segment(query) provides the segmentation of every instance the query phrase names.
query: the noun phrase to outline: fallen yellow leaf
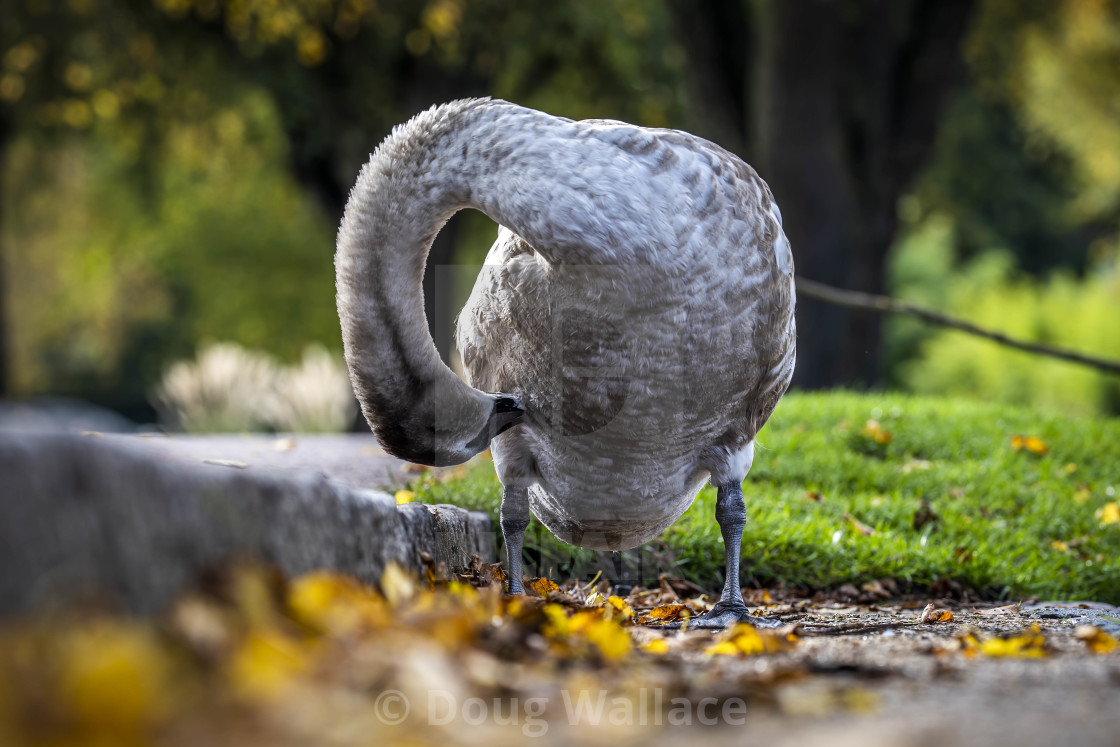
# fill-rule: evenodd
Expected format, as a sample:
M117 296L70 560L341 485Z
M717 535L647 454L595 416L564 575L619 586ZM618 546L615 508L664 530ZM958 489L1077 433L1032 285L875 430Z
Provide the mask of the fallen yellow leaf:
M1038 456L1042 456L1048 453L1050 447L1041 439L1034 436L1027 436L1013 435L1011 438L1011 444L1014 451L1026 450Z
M991 657L1028 658L1041 658L1049 655L1045 639L1038 624L1033 624L1028 632L1008 638L991 638L981 641L974 634L968 633L960 638L964 652L968 656L973 656L978 652Z
M560 587L549 579L541 577L530 581L528 585L534 593L541 597L546 597L551 591L560 591Z
M1099 519L1102 526L1106 526L1120 522L1120 504L1115 501L1106 504L1096 512L1096 517Z
M391 619L388 608L383 598L374 590L347 576L324 571L305 574L292 582L288 591L287 602L294 618L316 631L338 633L346 633L362 627L378 627L388 624Z
M619 619L604 616L602 608L580 610L569 617L563 606L556 604L546 604L543 610L548 621L541 629L541 633L564 648L577 652L581 650L580 644L582 640L590 644L606 659L615 660L625 657L631 650L632 642L629 632L620 624Z
M884 446L888 444L892 441L892 434L883 428L878 420L872 419L867 421L864 427L861 431L862 434L879 444Z
M167 709L172 680L171 661L158 639L142 626L99 621L79 629L64 640L60 670L61 694L73 717L80 723L97 730L135 730L149 724Z
M606 601L606 606L612 617L618 617L622 619L629 619L633 617L633 610L622 597L612 595Z
M919 619L919 624L931 624L943 622L949 622L953 620L953 616L950 611L942 609L936 609L934 604L930 602L923 611Z
M603 618L589 623L584 630L584 634L588 641L594 644L607 659L614 660L620 659L629 653L632 641L629 633L613 620Z
M707 655L745 655L768 654L791 649L797 638L792 632L784 634L766 630L761 631L746 623L738 623L722 634L717 642L704 650Z
M667 653L670 647L664 638L654 638L641 645L641 650L645 652L657 655L663 655Z
M309 662L306 652L292 639L276 631L259 631L250 634L235 653L230 664L229 676L235 690L242 695L252 698L269 698L277 696L293 684L295 678L306 670Z
M1116 638L1094 626L1090 625L1083 625L1075 627L1075 636L1080 640L1082 640L1091 651L1098 654L1107 654L1116 650L1120 645Z
M383 571L380 581L381 590L385 597L393 607L397 607L412 598L417 590L417 585L413 577L394 562L390 562Z
M549 638L567 637L572 631L571 621L566 612L562 606L551 602L543 607L543 611L548 621L541 629L542 634Z
M395 494L395 500L398 505L408 504L416 498L416 493L409 490L398 490Z
M683 604L669 604L656 607L648 613L648 618L654 620L661 620L667 622L690 618L693 611Z

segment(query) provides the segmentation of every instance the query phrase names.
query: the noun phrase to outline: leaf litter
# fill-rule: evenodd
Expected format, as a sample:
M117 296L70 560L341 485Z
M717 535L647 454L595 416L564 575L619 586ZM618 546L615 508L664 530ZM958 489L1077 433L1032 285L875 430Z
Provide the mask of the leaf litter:
M290 579L262 563L231 563L176 600L160 618L145 621L94 609L46 615L0 626L0 742L7 744L106 743L123 744L220 742L236 733L239 744L367 743L408 737L415 742L461 741L464 722L481 743L517 743L528 725L576 730L609 722L614 708L623 727L612 744L649 736L623 716L651 710L668 719L673 703L749 704L791 715L875 711L882 695L849 674L883 670L860 651L886 647L905 653L884 671L908 678L933 666L973 667L986 658L1040 658L1077 654L1120 660L1114 637L1088 625L1062 638L1022 619L1017 605L981 609L944 600L925 605L898 597L895 583L886 579L852 591L875 602L844 602L846 592L810 601L783 590L744 590L749 605L784 625L764 630L742 623L722 632L688 630L688 622L711 608L712 600L698 585L663 575L655 588L635 587L622 597L607 583L527 579L528 596L503 594L501 566L478 561L451 577L428 556L419 575L390 564L375 587L339 573L319 570ZM490 717L478 723L463 705L472 702L495 705ZM502 708L514 708L521 721L494 718ZM386 712L387 696L407 706ZM658 629L668 623L683 623L677 631ZM531 716L526 703L543 704Z

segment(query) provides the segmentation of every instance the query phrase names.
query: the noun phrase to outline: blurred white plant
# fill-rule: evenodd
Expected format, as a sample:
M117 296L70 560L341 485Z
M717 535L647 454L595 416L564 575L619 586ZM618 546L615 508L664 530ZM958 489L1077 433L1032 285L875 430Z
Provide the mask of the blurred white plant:
M268 356L231 343L204 345L195 361L178 362L167 370L153 397L162 421L170 428L195 433L239 432L274 430L280 432L340 432L348 429L356 411L356 405L345 363L321 345L307 347L299 364L288 367L280 366Z
M267 419L278 432L338 432L347 431L355 415L357 405L346 366L342 358L332 355L322 344L305 347L300 364L282 369L275 382Z
M238 432L260 430L268 425L267 414L272 389L278 373L276 364L267 356L231 343L218 343L203 346L195 361L179 361L167 369L155 393L153 399L164 423L178 430L197 433L208 432Z

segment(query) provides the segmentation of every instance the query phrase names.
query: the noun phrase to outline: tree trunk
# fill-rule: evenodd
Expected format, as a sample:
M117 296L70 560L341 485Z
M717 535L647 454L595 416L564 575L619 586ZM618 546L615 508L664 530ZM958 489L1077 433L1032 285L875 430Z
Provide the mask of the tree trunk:
M728 20L744 2L733 0L692 3L670 0L678 31L693 68L691 89L697 122L708 122L709 137L736 125L742 137L722 141L746 157L768 182L783 213L784 228L792 243L798 274L821 282L869 292L883 293L886 257L897 231L896 204L930 153L944 106L964 75L959 47L974 0L789 0L751 5L746 29L731 29ZM881 381L880 323L876 315L842 309L804 298L798 302L798 385L815 388L839 384L870 385ZM745 40L755 40L740 69L724 64L728 57L714 52ZM745 103L736 110L725 103L711 104L733 97Z
M5 170L4 166L8 143L12 130L9 122L0 112L0 400L11 395L11 359L9 317L8 313L7 270L7 248L3 241L3 214L5 191Z

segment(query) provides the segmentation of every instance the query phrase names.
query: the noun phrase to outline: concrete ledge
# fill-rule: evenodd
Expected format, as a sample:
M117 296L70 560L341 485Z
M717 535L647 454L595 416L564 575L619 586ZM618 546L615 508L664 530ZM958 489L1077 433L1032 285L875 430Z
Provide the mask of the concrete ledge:
M335 569L375 583L388 561L418 569L423 551L452 570L463 568L476 553L489 563L495 560L494 536L487 516L450 506L398 505L384 492L353 488L318 474L232 468L160 458L148 449L95 437L61 433L13 434L0 434L0 614L14 614L80 596L99 595L141 614L157 611L207 568L232 557L256 557L272 562L291 575L317 569Z

